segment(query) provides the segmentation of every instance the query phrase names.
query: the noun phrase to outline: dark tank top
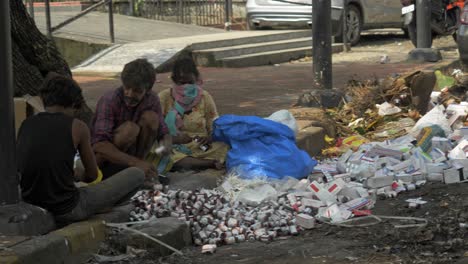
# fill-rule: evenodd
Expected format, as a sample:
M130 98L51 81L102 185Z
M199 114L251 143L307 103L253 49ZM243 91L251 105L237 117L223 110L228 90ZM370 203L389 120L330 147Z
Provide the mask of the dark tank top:
M79 199L79 192L74 183L74 158L76 151L72 136L72 130L73 118L61 113L48 113L40 113L25 120L22 125L19 131L17 143L17 158L18 170L21 175L20 184L24 201L41 207L46 209L54 214L59 215L70 212L77 204Z

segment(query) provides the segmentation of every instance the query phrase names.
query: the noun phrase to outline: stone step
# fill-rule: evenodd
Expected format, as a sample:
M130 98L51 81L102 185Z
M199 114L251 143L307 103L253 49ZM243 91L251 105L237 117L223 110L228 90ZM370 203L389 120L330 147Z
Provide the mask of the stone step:
M221 66L221 59L228 57L233 57L240 56L248 54L260 53L272 51L281 50L300 48L308 48L310 49L312 45L312 41L311 37L306 37L302 38L299 38L283 40L249 44L240 45L225 47L211 49L199 50L193 52L193 57L198 66L206 66L210 67L217 66Z
M256 35L252 36L252 32L245 32L245 36L238 36L243 34L232 35L236 37L231 38L227 38L218 40L204 41L194 43L190 46L191 50L202 50L233 46L250 44L268 42L294 39L299 38L312 37L312 30L295 30L293 31L288 31L275 33L271 33L266 30L264 34L256 32L255 31Z
M233 67L231 68L254 66L269 65L287 62L293 60L299 59L308 56L312 56L312 47L301 47L303 48L298 48L278 50L237 56L231 57L222 58L219 63L220 66L225 67ZM342 52L344 47L343 44L332 44L332 53Z

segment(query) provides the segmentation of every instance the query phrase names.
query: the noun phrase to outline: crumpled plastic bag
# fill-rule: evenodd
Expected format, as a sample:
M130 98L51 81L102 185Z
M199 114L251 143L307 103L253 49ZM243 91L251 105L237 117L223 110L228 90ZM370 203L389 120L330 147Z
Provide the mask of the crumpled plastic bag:
M250 116L224 115L215 120L214 124L213 139L228 144L231 148L227 155L226 166L228 171L235 170L240 177L246 179L250 179L258 177L265 177L273 179L280 179L289 176L299 179L306 177L312 172L317 161L313 159L304 151L297 147L293 131L285 125L258 117Z
M296 120L292 114L287 110L279 110L268 117L264 119L266 119L278 122L289 127L293 131L296 136L298 132L298 126Z
M277 192L271 185L267 184L263 184L261 185L252 187L241 190L237 197L237 201L241 202L249 206L257 206L267 201L274 200L278 199L277 198Z
M422 129L425 127L431 127L429 126L437 125L444 130L445 134L448 135L452 133L452 129L451 128L448 120L445 115L444 110L445 110L444 106L440 105L435 107L430 111L423 116L416 124L410 132L412 136L417 137Z
M402 110L398 107L394 105L387 102L382 103L384 104L376 104L376 106L378 109L378 114L381 116L393 115L401 112Z

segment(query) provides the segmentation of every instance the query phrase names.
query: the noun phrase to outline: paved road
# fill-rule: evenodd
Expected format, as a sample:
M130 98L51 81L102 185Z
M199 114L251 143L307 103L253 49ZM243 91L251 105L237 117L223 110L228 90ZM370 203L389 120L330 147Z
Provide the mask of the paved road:
M277 110L288 108L297 102L298 96L310 89L313 81L311 61L307 59L303 62L287 63L276 66L268 66L244 68L200 68L206 89L212 94L217 104L220 114L226 114L253 115L266 116ZM386 77L393 74L399 74L431 67L435 64L423 64L409 63L405 61L409 51L413 48L408 40L399 35L395 36L364 37L361 45L352 49L349 53L333 54L333 87L344 88L348 81L354 78L361 80ZM96 74L92 76L81 76L74 74L77 80L83 88L85 96L90 106L94 108L97 100L104 92L119 86L119 78L108 78ZM457 59L456 46L451 38L435 40L435 45L441 49L446 62ZM172 86L170 74L158 74L158 81L154 88L155 92ZM386 53L392 60L387 64L380 64L380 57Z
M297 102L298 96L312 88L312 69L310 64L285 64L277 67L273 66L267 66L235 69L223 68L200 68L204 83L204 88L213 95L220 114L231 114L267 116L277 110L289 108ZM386 65L371 63L342 63L333 65L334 75L334 87L343 88L350 79L358 77L364 80L375 78L383 78L396 73L401 73L430 67L434 64L423 65L417 64L399 63ZM89 105L94 109L97 101L101 95L110 89L114 89L120 85L120 80L116 78L108 78L93 76L74 76L84 90L84 95ZM153 90L157 92L172 86L170 74L158 74L158 81Z

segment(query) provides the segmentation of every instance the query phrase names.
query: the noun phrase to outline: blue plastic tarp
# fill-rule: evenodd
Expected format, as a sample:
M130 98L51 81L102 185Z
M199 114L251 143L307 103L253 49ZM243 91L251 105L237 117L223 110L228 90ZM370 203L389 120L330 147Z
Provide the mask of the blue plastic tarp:
M221 141L231 146L230 152L228 152L226 164L228 171L235 170L239 173L239 176L244 178L265 177L279 179L289 176L299 179L308 176L312 171L317 162L309 156L306 152L299 149L296 145L294 132L287 126L277 122L254 116L247 116L225 115L215 120L214 125L213 138L217 141Z

